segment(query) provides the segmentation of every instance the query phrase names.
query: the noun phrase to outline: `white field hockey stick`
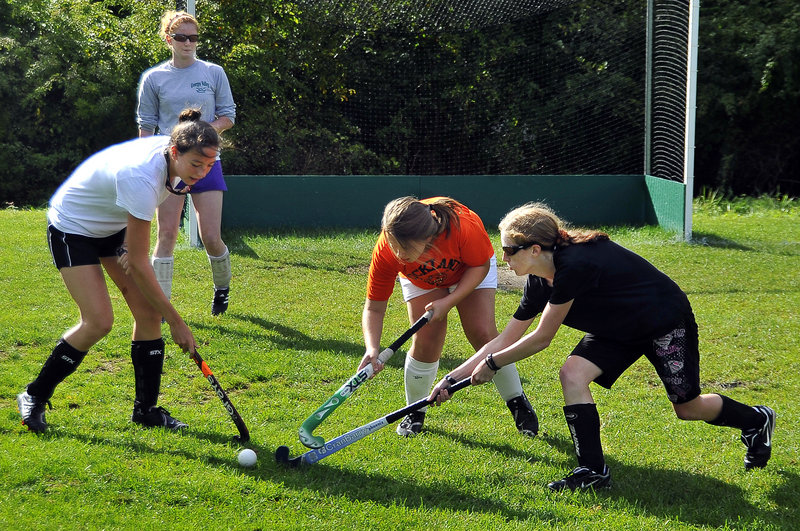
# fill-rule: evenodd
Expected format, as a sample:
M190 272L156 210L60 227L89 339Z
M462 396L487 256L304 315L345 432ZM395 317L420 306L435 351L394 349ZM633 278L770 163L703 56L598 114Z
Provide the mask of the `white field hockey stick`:
M368 364L348 380L326 401L304 421L298 431L300 442L309 448L321 448L326 444L323 437L313 435L313 430L339 406L349 396L353 393L374 374L372 364ZM433 310L429 310L423 315L396 340L379 354L378 361L381 365L385 364L408 339L428 322L433 315Z
M313 464L326 457L356 442L388 425L421 408L433 404L432 400L425 398L378 419L354 429L327 442L321 448L309 450L297 457L289 459L289 446L279 446L274 454L277 463L287 464L292 467L297 467L303 465ZM470 385L471 377L468 377L447 388L448 392L451 394Z

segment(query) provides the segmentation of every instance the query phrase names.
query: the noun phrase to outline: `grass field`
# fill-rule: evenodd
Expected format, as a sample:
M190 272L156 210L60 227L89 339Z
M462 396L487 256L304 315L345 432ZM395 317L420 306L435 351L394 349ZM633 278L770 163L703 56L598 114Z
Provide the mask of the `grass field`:
M414 439L400 439L391 426L310 467L287 470L273 463L274 448L285 443L295 456L304 450L296 436L298 425L354 372L363 350L359 320L374 231L236 232L224 235L233 255L234 280L229 311L221 319L210 316L210 277L204 252L179 244L173 300L203 345L201 352L248 424L259 460L255 468L243 469L236 464L235 427L195 365L169 342L160 403L191 427L184 435L144 429L129 423L134 383L129 354L130 316L114 289L115 329L92 350L78 370L57 389L47 414L50 431L38 437L21 427L14 398L37 373L59 336L79 318L46 250L44 210L0 210L0 508L0 529L665 529L797 529L800 521L800 404L800 208L794 201L773 199L725 201L709 198L697 203L694 224L695 243L688 244L657 228L610 228L611 237L652 261L676 280L690 296L700 326L703 388L747 403L771 405L778 413L773 457L766 469L743 472L744 449L735 430L676 420L651 366L640 360L610 391L593 387L602 421L602 439L614 479L614 488L593 493L551 493L545 486L576 465L564 418L557 369L581 334L563 328L549 350L519 364L524 387L540 417L541 435L531 440L516 434L510 414L492 385L466 389L428 415L425 433ZM367 383L314 432L328 439L403 406L402 349L376 379ZM472 353L453 314L440 374ZM383 338L387 344L408 326L404 305L396 292L391 299ZM497 321L502 328L515 308L521 292L513 287L497 292Z

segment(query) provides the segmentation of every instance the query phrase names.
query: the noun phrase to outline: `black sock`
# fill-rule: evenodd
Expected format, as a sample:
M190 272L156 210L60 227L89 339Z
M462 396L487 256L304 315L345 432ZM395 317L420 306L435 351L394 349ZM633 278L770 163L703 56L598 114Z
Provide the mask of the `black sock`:
M579 465L584 466L602 474L605 464L600 438L600 420L595 403L586 403L563 406L564 413L573 441Z
M43 400L48 400L52 395L57 385L61 383L64 379L74 372L83 360L87 352L79 351L70 345L62 338L59 341L44 364L39 374L35 380L28 385L27 392L31 395Z
M711 421L706 421L707 423L718 426L726 426L738 428L743 431L759 428L765 423L764 416L754 408L736 401L724 395L718 394L722 399L722 408L717 418Z
M164 348L165 344L163 338L154 340L140 341L131 341L131 356L135 378L135 392L134 409L142 413L146 413L152 407L156 405L160 389L160 384L164 358Z

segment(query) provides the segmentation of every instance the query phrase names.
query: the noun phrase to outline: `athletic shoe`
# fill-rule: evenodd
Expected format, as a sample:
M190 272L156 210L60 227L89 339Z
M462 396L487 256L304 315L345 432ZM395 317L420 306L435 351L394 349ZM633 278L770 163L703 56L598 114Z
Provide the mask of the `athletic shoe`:
M223 314L227 310L229 301L229 288L215 288L214 297L212 303L212 309L211 311L212 315L219 315Z
M523 435L531 437L535 437L538 433L539 425L537 416L525 394L510 400L506 403L513 416L518 431Z
M139 410L134 410L131 417L131 421L146 427L162 427L171 430L181 430L188 427L188 425L172 417L168 411L162 407L154 407L150 408L147 413L143 413Z
M568 488L573 491L577 489L584 490L589 489L610 488L611 484L611 474L608 466L604 465L603 472L599 473L587 467L581 466L576 468L567 476L564 479L551 482L547 485L551 490L560 491Z
M42 433L47 430L47 426L45 418L45 405L49 406L52 410L52 406L48 400L42 400L29 394L27 390L17 395L17 405L22 418L22 424L26 426L28 430L37 433Z
M753 468L763 468L767 463L771 456L771 450L772 436L774 431L776 414L772 409L766 406L758 405L753 408L765 416L765 423L759 428L742 431L741 440L747 446L747 450L744 460L745 469L749 470Z
M425 412L416 411L411 413L403 419L396 429L397 434L406 437L413 437L420 433L424 422Z

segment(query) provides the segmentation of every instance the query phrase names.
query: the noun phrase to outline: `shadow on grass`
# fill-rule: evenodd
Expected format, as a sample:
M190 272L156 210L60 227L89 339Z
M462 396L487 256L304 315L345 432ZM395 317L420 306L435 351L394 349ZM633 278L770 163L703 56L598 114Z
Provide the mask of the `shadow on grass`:
M637 513L698 526L750 528L757 529L772 528L781 529L797 523L797 496L800 491L800 479L796 474L781 472L785 479L778 491L772 493L773 502L780 506L776 509L751 502L749 494L744 489L704 475L677 469L658 469L635 466L609 461L615 483L612 488L605 493L603 497L623 499L638 509Z
M692 238L692 245L724 249L729 249L771 254L779 256L796 256L800 255L800 243L796 241L772 242L759 242L757 247L753 247L740 242L723 237L716 234L704 232L694 232Z
M746 492L741 488L701 474L686 471L632 466L608 460L616 481L611 489L592 492L569 492L554 493L547 490L546 483L556 478L542 478L540 483L531 485L531 491L541 490L533 498L561 499L568 503L587 503L593 506L600 500L626 500L632 517L647 517L695 526L725 527L733 524L745 528L766 526L782 528L795 520L796 495L800 486L797 475L785 472L786 481L772 497L782 508L776 511L751 503ZM279 465L259 472L283 483L286 488L301 491L311 489L324 496L343 496L358 502L370 501L382 505L399 505L412 509L422 507L455 512L497 514L509 521L526 522L529 526L541 518L543 523L552 522L552 514L540 505L533 507L506 504L490 493L485 496L465 492L452 484L452 478L444 477L434 486L388 475L364 473L319 463L294 469ZM531 458L517 449L501 445L485 445L439 430L439 434L452 437L468 446L488 447L509 457ZM569 441L556 438L552 441L562 450L572 445Z
M425 426L424 431L444 438L448 438L456 441L464 447L496 452L511 458L525 459L529 462L545 462L551 465L560 465L562 460L549 455L537 455L533 452L521 450L508 444L500 444L477 441L459 433L454 433L441 429ZM572 441L565 437L554 436L541 431L536 437L546 442L551 447L566 456L574 456ZM525 437L520 434L519 437Z
M255 259L259 259L260 257L257 252L255 252L245 240L242 233L231 233L225 232L225 240L231 254L238 256L246 257Z
M349 356L356 356L360 359L364 349L363 345L339 340L324 339L314 338L294 328L267 320L257 316L238 313L226 312L226 317L248 322L257 326L265 332L261 339L278 347L297 350L320 351L318 350L339 352ZM219 334L229 337L238 336L246 340L253 340L252 332L240 333L224 325L210 325L200 322L191 322L190 326L194 329L205 330L214 330Z
M778 509L764 508L749 501L747 492L738 487L697 473L672 469L658 469L624 464L609 458L614 480L613 488L594 492L573 492L551 493L546 488L547 481L557 478L542 478L529 488L542 491L532 498L560 499L567 503L585 503L596 505L598 499L626 500L632 517L650 517L697 526L725 527L734 524L745 528L784 527L795 521L797 494L800 490L800 477L793 472L780 471L783 480L769 496ZM274 449L251 442L244 446L254 449L260 456L259 464L251 469L238 469L241 473L260 480L280 483L287 489L299 492L312 490L327 497L345 497L359 503L370 501L384 506L396 505L416 509L422 506L453 512L497 514L508 520L534 524L537 519L552 523L552 514L540 505L508 505L492 494L482 495L465 492L452 477L444 477L433 486L395 476L352 470L329 465L323 462L294 469L273 462ZM41 436L53 440L69 438L92 444L116 447L135 454L170 454L192 460L199 458L195 453L178 449L164 450L140 441L113 441L98 435L79 433L63 428L56 428ZM503 444L489 444L473 441L462 435L441 430L427 430L440 436L449 437L468 447L488 448L508 457L530 459L535 456ZM236 446L230 436L191 429L181 434L174 434L176 438L189 437L220 445ZM571 454L571 442L564 437L555 437L544 435L544 439L561 453ZM212 466L228 469L237 468L230 458L206 457L202 460ZM295 496L289 493L274 500Z
M712 233L693 231L691 243L694 245L711 247L715 248L732 249L748 251L753 251L753 248L742 244L733 240L728 239Z

